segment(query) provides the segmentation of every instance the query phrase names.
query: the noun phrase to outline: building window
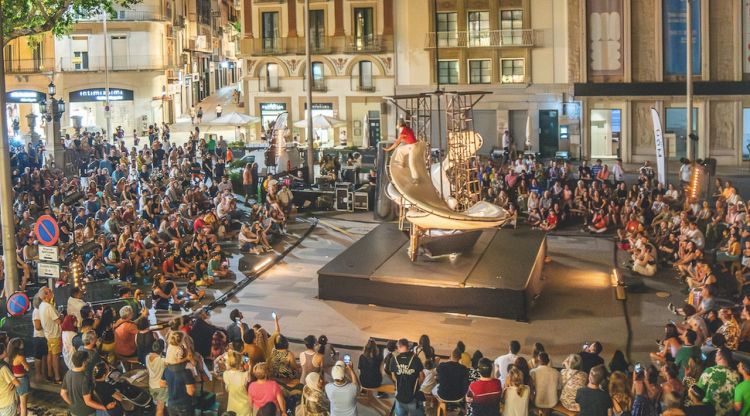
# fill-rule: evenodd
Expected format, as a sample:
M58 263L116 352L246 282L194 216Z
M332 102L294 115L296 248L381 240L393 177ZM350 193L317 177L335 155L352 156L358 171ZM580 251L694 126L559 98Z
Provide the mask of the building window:
M438 82L441 84L458 84L459 78L459 66L457 60L442 60L438 62Z
M310 10L310 37L311 47L313 51L322 51L325 47L325 15L324 10L320 9L318 10Z
M503 45L519 45L523 44L523 10L501 10L500 16L501 41Z
M501 66L502 70L501 79L501 83L507 84L512 83L525 83L525 64L524 59L501 59Z
M324 74L324 66L322 62L312 62L312 87L314 91L326 91L325 85Z
M365 8L353 8L354 24L354 42L358 49L365 48L374 44L373 9L372 7Z
M268 63L265 68L266 87L268 91L280 91L279 78L279 68L278 64L274 63Z
M491 81L491 60L469 60L468 64L469 68L469 82L472 84L489 84Z
M358 65L359 73L359 79L358 86L360 91L374 91L373 75L372 70L372 61L360 61Z
M437 31L438 46L440 47L457 46L458 41L457 32L457 13L452 12L437 13Z
M485 11L472 11L468 13L468 38L469 46L489 46L490 42L489 21L489 12Z
M279 12L263 12L261 16L262 20L262 42L264 51L275 51L280 49L279 22Z
M71 39L71 49L73 53L71 61L74 70L87 70L89 66L88 37L84 36L72 36Z

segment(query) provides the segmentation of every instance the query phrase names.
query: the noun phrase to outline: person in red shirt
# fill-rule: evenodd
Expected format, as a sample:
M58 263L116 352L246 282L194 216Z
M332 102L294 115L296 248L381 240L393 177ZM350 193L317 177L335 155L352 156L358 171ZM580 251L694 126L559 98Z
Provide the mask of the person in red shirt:
M399 121L400 132L396 140L392 145L385 148L384 151L389 152L395 149L401 144L413 144L417 142L415 135L412 129L408 126L402 117Z
M124 306L119 310L120 318L114 325L115 347L115 354L120 358L128 358L136 356L136 351L137 351L135 339L138 331L137 327L132 320L133 314L133 309L129 306Z
M470 384L467 394L467 402L471 406L471 415L482 416L495 416L499 415L499 407L502 394L502 386L500 380L492 377L493 367L493 362L487 358L483 358L479 361L477 369L480 375L480 379L475 381Z

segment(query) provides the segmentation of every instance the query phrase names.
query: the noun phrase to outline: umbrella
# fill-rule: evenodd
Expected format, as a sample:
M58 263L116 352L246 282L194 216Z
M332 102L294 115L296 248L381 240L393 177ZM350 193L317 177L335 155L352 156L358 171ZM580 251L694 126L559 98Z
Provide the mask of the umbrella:
M347 121L340 120L333 117L322 115L313 116L313 129L329 129L345 125ZM307 128L307 120L303 119L294 123L294 126L300 128Z
M231 126L235 127L235 141L237 138L237 130L242 127L247 125L256 123L260 121L259 117L243 114L235 112L232 112L215 119L208 122L209 127L220 126Z

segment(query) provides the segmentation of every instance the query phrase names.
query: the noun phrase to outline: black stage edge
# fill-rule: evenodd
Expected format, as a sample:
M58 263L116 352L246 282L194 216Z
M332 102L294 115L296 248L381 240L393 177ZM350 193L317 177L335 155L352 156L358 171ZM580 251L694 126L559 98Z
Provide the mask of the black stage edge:
M410 262L407 255L408 236L392 222L378 226L318 271L319 299L361 304L369 304L397 308L476 315L528 321L530 307L534 299L540 295L543 288L542 273L547 248L545 233L526 229L485 230L471 251L452 260L448 256L432 260L421 254L415 263Z

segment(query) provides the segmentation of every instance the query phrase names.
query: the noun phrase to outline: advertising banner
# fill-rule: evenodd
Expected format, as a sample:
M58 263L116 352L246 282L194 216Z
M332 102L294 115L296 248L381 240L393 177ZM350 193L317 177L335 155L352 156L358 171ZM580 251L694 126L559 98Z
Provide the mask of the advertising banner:
M686 75L687 43L687 0L664 0L662 13L663 19L664 74L668 76ZM701 39L700 35L701 9L699 0L692 0L692 69L694 75L699 75L701 71Z

